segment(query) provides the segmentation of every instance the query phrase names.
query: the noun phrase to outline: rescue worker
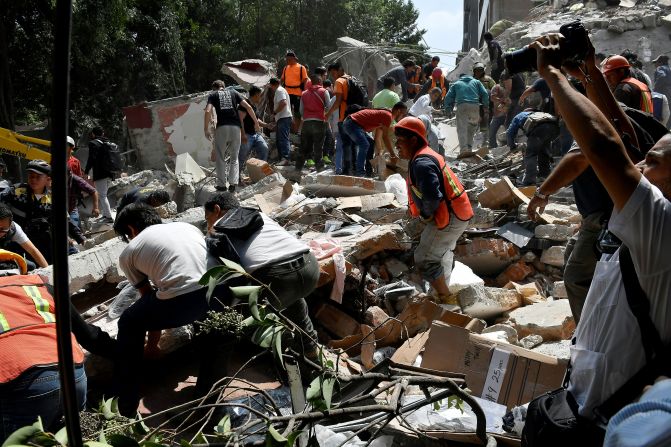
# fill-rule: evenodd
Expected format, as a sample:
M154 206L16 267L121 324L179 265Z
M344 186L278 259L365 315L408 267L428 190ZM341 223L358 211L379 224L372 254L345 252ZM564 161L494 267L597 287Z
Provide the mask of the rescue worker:
M0 443L4 442L12 433L22 427L33 424L40 416L46 432L56 429L62 417L58 364L55 307L54 301L41 278L35 274L28 276L8 276L0 278L2 297L0 301L0 352L3 356L0 365ZM83 364L85 354L72 336L72 351L75 368L75 387L77 398L77 404L83 411L86 401L87 380Z
M19 246L35 260L35 263L28 261L28 270L33 270L36 265L40 267L46 267L49 265L41 253L30 240L23 230L20 225L13 221L13 216L11 211L7 205L0 203L0 249L4 250L17 251L16 246Z
M491 96L488 104L482 104L480 107L480 130L483 134L483 145L488 146L488 138L489 134L488 129L492 108ZM487 91L491 95L492 88L496 85L496 81L485 73L485 64L478 62L474 64L472 69L473 77L481 82Z
M430 62L429 62L422 67L423 73L425 78L427 79L431 77L435 69L438 68L438 65L440 61L440 57L438 56L433 56Z
M418 93L418 97L420 97L433 89L437 87L441 90L441 94L439 99L432 105L437 108L441 108L444 99L449 87L449 83L446 79L441 69L436 67L433 71L430 77L424 84Z
M617 55L611 56L604 60L601 69L605 77L608 84L617 100L632 108L638 109L651 114L653 113L653 107L651 91L646 84L632 77L631 72L631 66L625 57Z
M430 282L435 296L439 302L452 305L458 308L456 296L450 295L448 286L453 260L453 251L458 239L467 227L469 221L474 215L466 192L460 181L446 163L443 157L428 147L425 126L420 119L413 117L405 117L395 125L396 145L400 157L409 160L407 183L409 211L412 217L420 218L427 223L414 254L415 265L425 279ZM450 270L443 270L445 265Z
M456 104L456 124L458 137L460 148L460 155L466 155L472 152L473 140L475 134L480 120L480 105L489 105L489 93L480 81L466 74L461 74L458 81L452 84L444 100L444 108L448 118L452 117L455 104Z
M51 167L45 160L32 160L27 166L28 182L15 185L0 196L0 200L8 205L11 210L15 220L24 230L26 234L42 254L48 263L51 263L51 247L52 203L51 190L49 186L51 179ZM70 236L80 243L84 242L85 238L78 227L76 227L68 217Z
M421 65L416 65L407 75L407 79L411 86L407 89L409 99L415 99L418 93L426 79L423 71Z
M300 126L301 117L300 112L300 100L305 84L308 79L308 73L306 68L302 65L298 63L298 58L293 50L288 50L285 56L286 64L282 71L280 79L281 86L285 88L289 96L290 104L294 119L294 123L297 130Z

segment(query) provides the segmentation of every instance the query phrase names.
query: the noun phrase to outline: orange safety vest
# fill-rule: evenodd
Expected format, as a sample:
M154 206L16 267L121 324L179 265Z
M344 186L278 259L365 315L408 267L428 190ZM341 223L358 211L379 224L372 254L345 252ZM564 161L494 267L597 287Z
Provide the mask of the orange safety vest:
M652 95L647 85L639 80L632 77L630 77L622 80L621 82L626 83L638 87L641 96L640 102L639 109L645 112L652 114L653 112L653 108Z
M415 154L411 161L411 165L419 157L428 157L438 165L442 173L441 186L441 191L445 200L442 201L434 213L434 222L438 229L443 229L449 225L451 211L460 221L469 221L474 215L469 199L462 184L454 173L445 162L444 158L439 154L427 146L426 146ZM422 200L422 192L413 184L412 177L412 166L409 166L407 181L408 199L408 205L411 216L416 217L420 217L420 212L416 202Z
M49 366L58 364L57 343L54 300L40 277L36 275L0 277L0 383L6 383L18 377L25 371L34 366ZM72 335L73 355L75 363L80 364L84 362L84 353Z
M281 75L282 86L286 89L288 94L299 96L302 94L304 83L307 78L307 72L304 66L298 63L291 65L286 65L283 70L282 77Z
M420 79L422 74L423 74L422 69L420 66L416 66L414 71L412 75L408 78L408 82L414 84L419 84ZM421 87L412 87L412 86L407 89L408 94L414 94L418 93L418 92Z
M441 95L441 99L444 99L445 95L446 95L447 91L445 83L445 76L441 75L440 81ZM434 88L437 86L435 78L432 75L431 80L432 82L429 90Z

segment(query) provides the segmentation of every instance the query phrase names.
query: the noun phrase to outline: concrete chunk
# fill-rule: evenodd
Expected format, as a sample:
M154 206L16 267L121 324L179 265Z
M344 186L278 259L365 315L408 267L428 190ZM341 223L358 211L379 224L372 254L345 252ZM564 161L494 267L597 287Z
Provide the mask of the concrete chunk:
M486 287L475 285L460 290L458 294L458 299L464 313L475 318L489 319L494 318L506 312L518 308L522 303L522 297L514 290L510 290Z
M514 327L504 324L495 324L482 330L482 335L489 334L494 334L494 336L488 338L497 340L501 340L514 345L518 344L518 334Z
M266 177L273 174L274 172L273 168L265 161L254 158L249 158L246 163L247 172L252 182L256 183Z
M573 235L574 231L572 227L564 225L554 224L549 224L547 225L538 225L535 229L534 233L537 238L548 239L556 241L560 241L564 242L569 240Z
M496 275L502 271L516 259L519 255L518 249L510 242L500 239L474 238L470 244L465 244L457 245L455 252L456 259L470 267L476 275L487 276Z
M538 346L542 343L543 343L543 339L541 336L537 335L528 335L519 341L522 346L526 349L531 349Z
M539 303L517 309L510 313L510 321L517 330L519 335L523 337L533 334L542 336L544 340L551 341L555 341L569 339L572 335L575 329L575 322L572 315L568 300L557 300L543 303Z
M532 351L546 355L552 356L561 360L568 361L570 358L570 352L571 340L562 340L556 341L544 342L538 346L532 349Z
M565 246L553 246L543 251L540 261L545 264L557 267L564 267L564 260Z
M371 306L366 310L364 318L365 323L373 328L377 327L384 323L389 317L387 313L378 306Z
M501 288L510 282L519 282L525 279L530 275L534 273L534 269L529 265L521 260L517 262L512 264L505 269L502 273L497 276L496 281Z
M555 282L554 283L553 290L553 294L552 294L555 299L567 299L568 297L564 281L557 281Z
M308 175L303 177L301 184L306 191L320 197L342 197L368 195L386 192L385 183L368 178L350 176L321 174Z

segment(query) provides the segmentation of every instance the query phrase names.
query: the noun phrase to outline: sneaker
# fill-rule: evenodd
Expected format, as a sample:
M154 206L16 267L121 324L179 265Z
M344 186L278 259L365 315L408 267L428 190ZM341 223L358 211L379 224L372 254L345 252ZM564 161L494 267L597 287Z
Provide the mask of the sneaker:
M305 162L305 167L306 165L309 169L310 168L314 166L315 166L315 161L311 159L309 159Z
M237 185L229 185L228 190L228 192L233 193L235 192L236 186Z
M324 164L332 164L332 162L330 158L326 155L322 157L322 160Z

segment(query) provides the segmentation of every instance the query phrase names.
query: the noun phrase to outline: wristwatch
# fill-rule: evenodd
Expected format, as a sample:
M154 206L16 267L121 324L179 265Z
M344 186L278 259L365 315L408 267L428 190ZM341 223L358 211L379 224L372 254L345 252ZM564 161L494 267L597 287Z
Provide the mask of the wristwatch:
M549 199L550 195L551 194L544 194L540 192L540 188L537 188L535 192L534 191L534 196L546 201Z

